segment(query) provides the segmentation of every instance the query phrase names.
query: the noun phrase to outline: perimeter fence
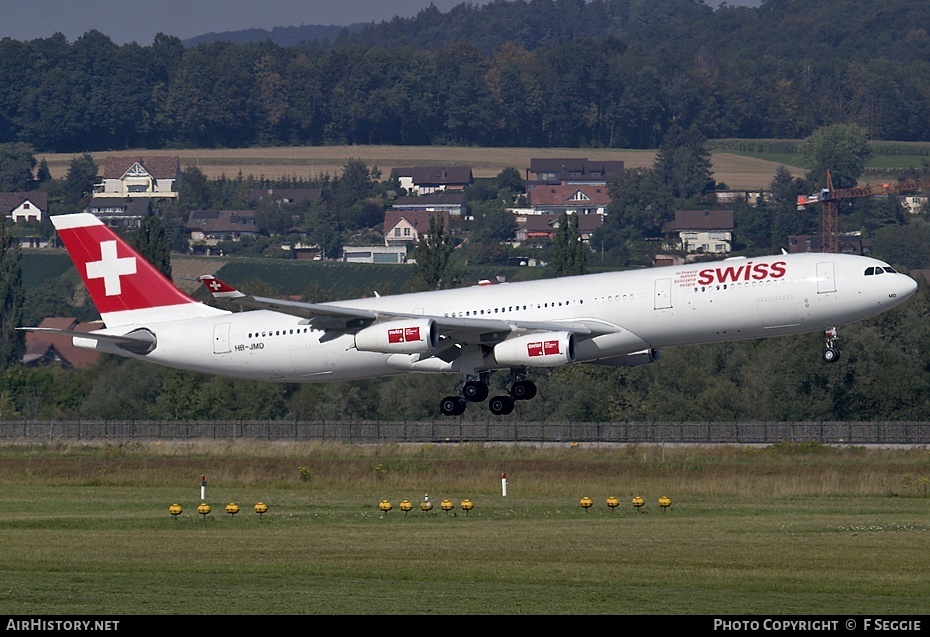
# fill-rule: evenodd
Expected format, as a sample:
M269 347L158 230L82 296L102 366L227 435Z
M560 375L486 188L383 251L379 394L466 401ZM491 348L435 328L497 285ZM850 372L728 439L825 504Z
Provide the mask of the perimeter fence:
M149 421L121 420L114 421L0 421L0 440L38 441L60 439L94 440L105 439L131 440L254 439L303 441L339 441L359 444L448 442L467 443L555 443L564 442L622 444L668 443L702 444L763 444L815 442L827 444L880 445L930 445L930 422L707 422L607 422L603 423L474 421L347 421L343 422L297 421Z

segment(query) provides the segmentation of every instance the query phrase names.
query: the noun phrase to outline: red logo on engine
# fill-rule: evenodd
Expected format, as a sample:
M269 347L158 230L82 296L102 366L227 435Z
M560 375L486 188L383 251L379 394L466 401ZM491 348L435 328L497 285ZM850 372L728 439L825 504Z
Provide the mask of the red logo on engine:
M408 327L404 328L394 328L388 329L388 343L397 343L412 342L421 340L419 327Z
M528 356L533 357L548 355L556 355L560 353L560 345L558 340L549 340L551 341L535 342L531 342L527 344L527 350Z

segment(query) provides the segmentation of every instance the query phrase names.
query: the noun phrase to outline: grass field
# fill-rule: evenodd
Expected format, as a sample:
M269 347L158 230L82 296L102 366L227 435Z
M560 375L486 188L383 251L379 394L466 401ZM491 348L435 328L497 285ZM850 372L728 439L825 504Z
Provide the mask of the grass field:
M647 168L653 165L656 151L624 149L498 148L428 146L352 146L269 147L234 149L170 149L154 151L132 150L91 153L101 170L107 156L156 154L179 156L182 167L196 166L209 178L245 176L263 177L272 179L289 177L313 179L321 174L339 175L348 159L356 158L380 169L383 178L387 178L394 167L420 165L469 165L476 178L494 177L507 167L514 167L524 175L532 158L577 157L599 160L623 160L627 168ZM719 149L712 151L713 178L733 189L760 190L768 187L779 165L785 165L794 177L803 177L806 171L799 155L786 152L731 150L723 139ZM927 160L928 144L877 142L864 180L885 178L886 173L908 168L921 168ZM53 177L62 178L67 172L74 154L36 154L37 160L46 159Z
M348 159L356 158L380 169L383 178L387 178L394 167L421 165L469 165L476 178L493 177L506 167L514 167L524 175L532 158L577 157L599 160L623 160L627 168L652 167L655 157L655 150L534 148L492 148L429 146L358 146L279 147L232 149L161 150L157 151L134 150L91 153L101 170L107 156L126 155L177 155L183 167L196 166L209 178L224 176L234 178L238 175L272 178L292 177L313 178L322 174L339 175ZM767 187L774 175L778 163L757 157L727 153L713 153L712 158L715 179L737 189L761 189ZM36 154L37 160L46 159L53 178L65 177L74 154ZM800 176L804 170L787 164L794 175Z
M110 443L8 444L0 448L0 610L9 614L231 615L346 614L368 615L611 614L771 614L922 614L930 610L930 491L930 460L926 449L872 449L785 444L768 447L625 447L470 445L354 446L243 441ZM199 515L201 473L207 475L209 515ZM427 492L434 507L428 514L418 508ZM263 517L252 511L259 500L270 507ZM235 517L224 512L229 501L242 507ZM630 503L639 494L647 504L638 512ZM460 508L463 498L475 503L468 515ZM414 506L406 515L398 507L404 498ZM168 513L173 502L184 508L176 518ZM508 473L507 496L502 495L501 473ZM672 499L668 509L657 506L660 495ZM614 510L604 504L611 495L621 502ZM448 513L439 508L445 498L454 504ZM387 514L378 507L384 499L393 504ZM585 495L594 503L588 510L579 505Z

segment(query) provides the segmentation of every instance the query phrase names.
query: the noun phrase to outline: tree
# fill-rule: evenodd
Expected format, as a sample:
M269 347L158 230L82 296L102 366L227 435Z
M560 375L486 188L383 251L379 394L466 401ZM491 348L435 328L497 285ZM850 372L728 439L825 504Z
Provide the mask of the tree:
M24 294L20 264L20 250L18 244L14 244L12 237L7 231L5 222L0 218L0 370L20 362L25 348L24 333L15 328L22 326Z
M917 269L930 267L930 226L926 223L919 220L906 225L891 225L883 227L875 231L872 238L873 250L874 255L896 266L901 266L911 269Z
M587 247L583 241L579 229L578 216L574 214L564 214L560 217L558 227L552 241L552 260L551 265L554 276L558 277L580 275L585 273Z
M80 157L76 157L72 159L66 177L65 199L72 203L79 201L86 195L93 191L93 187L97 181L98 177L98 168L91 155L85 153Z
M22 143L0 144L0 192L28 191L33 183L33 171L36 165L36 159L30 146Z
M186 217L188 213L194 210L203 210L210 209L211 201L210 185L206 176L200 169L194 166L188 166L181 171L177 184L178 197L181 207L182 216Z
M686 131L675 123L668 130L658 150L654 165L654 169L658 177L673 197L680 199L689 199L697 197L712 189L714 185L710 155L706 148L704 136L694 127Z
M37 171L35 180L38 185L42 185L52 181L52 176L46 159L42 157Z
M137 251L170 280L172 275L169 244L159 218L151 214L143 219L134 239L134 245Z
M506 261L507 247L506 242L512 241L517 229L516 216L504 208L503 204L500 200L496 199L489 202L474 202L471 208L473 213L474 219L467 244L468 263L498 263Z
M435 290L453 287L458 283L456 273L452 268L451 259L454 248L452 238L448 235L442 217L434 214L430 219L429 230L425 235L421 235L413 250L413 255L415 259L417 276L421 281L425 290Z
M509 167L502 170L495 179L498 189L498 196L507 203L512 203L525 194L526 190L525 182L517 169L512 167Z
M789 242L788 237L792 235L815 235L819 233L820 219L820 211L818 207L812 206L802 210L797 210L797 195L810 193L812 186L802 179L795 179L785 166L779 165L769 187L769 200L765 203L770 217L769 248L788 248Z
M838 124L819 128L805 140L802 151L806 165L810 167L809 177L822 187L826 187L825 172L830 171L833 187L838 189L855 187L872 153L868 140L867 130L855 124Z
M602 226L593 233L590 244L614 265L628 265L632 262L649 263L655 247L642 240L661 236L666 222L672 219L672 197L658 178L655 169L633 168L624 171L609 182L611 201Z

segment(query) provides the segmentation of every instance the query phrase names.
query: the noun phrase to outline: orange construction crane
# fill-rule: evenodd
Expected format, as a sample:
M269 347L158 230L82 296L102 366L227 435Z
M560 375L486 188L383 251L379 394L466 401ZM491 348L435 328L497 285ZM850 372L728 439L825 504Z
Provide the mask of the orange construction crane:
M826 187L817 194L808 196L799 196L797 201L799 208L819 202L822 206L822 241L821 245L824 252L834 253L838 252L838 201L842 199L880 195L898 194L930 188L930 178L905 180L897 182L886 182L881 184L834 190L829 169L826 173Z

